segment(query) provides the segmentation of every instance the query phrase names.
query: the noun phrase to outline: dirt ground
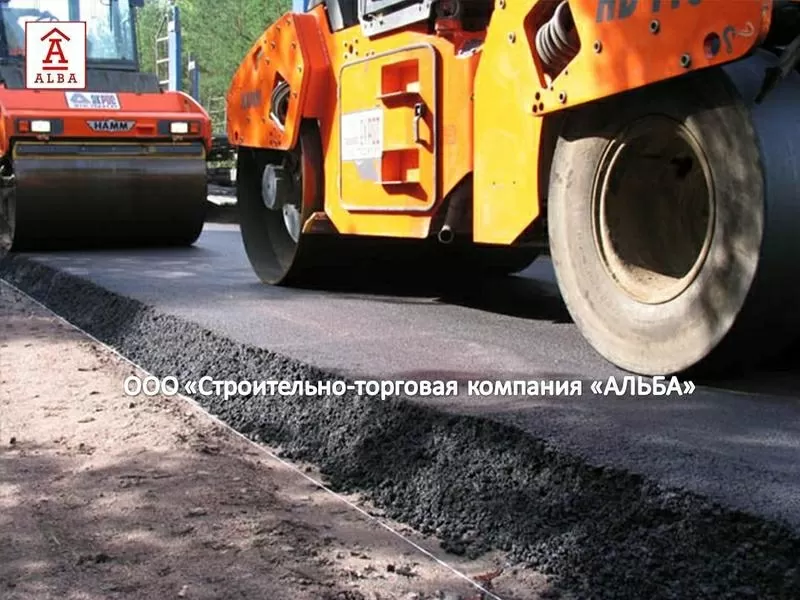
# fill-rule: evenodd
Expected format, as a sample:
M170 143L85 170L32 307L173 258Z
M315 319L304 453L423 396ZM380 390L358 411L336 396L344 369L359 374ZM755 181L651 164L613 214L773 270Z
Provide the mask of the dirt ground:
M364 515L307 479L319 477L309 465L295 470L246 441L180 398L126 397L122 383L129 374L144 374L0 281L0 598L11 600L89 600L115 598L147 599L368 600L475 600L483 598L532 599L550 596L542 578L525 570L504 569L498 556L469 562L444 554L435 543L397 524ZM391 526L493 592L485 594L380 524Z

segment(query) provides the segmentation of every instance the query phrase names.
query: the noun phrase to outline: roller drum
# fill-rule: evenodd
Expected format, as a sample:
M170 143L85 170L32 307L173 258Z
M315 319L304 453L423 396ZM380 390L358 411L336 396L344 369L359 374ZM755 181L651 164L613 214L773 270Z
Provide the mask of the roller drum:
M14 198L15 212L15 229L13 250L104 247L190 245L196 240L202 230L207 203L206 161L203 144L131 144L27 143L16 144L13 161L15 180Z

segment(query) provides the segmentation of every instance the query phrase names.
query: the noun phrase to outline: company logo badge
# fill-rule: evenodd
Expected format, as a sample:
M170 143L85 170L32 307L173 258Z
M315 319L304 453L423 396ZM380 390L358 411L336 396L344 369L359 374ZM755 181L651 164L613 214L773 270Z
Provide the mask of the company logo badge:
M86 89L86 57L87 45L86 22L56 21L30 21L25 23L25 43L26 87L36 89Z
M121 106L117 94L113 93L68 92L64 92L68 108L73 109L120 110Z
M95 131L102 132L126 132L131 130L134 126L136 122L134 121L122 121L109 119L107 120L91 120L87 121L88 126Z

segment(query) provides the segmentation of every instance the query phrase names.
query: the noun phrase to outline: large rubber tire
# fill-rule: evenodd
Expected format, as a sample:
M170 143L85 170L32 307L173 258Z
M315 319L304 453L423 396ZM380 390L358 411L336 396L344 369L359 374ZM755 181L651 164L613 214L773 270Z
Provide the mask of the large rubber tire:
M569 115L555 150L548 197L550 251L562 296L578 328L597 351L620 368L646 375L666 375L693 370L717 370L768 358L797 337L800 294L796 266L800 250L797 159L800 154L800 122L796 115L796 101L800 94L800 77L795 72L759 106L752 104L766 67L775 63L773 55L762 53L722 69L706 70L584 107ZM635 171L604 181L601 175L611 156L623 156L639 143L632 137L619 144L634 123L666 124L666 116L699 151L689 166L705 163L704 182L712 187L704 208L691 213L678 194L671 194L672 204L660 204L665 183L648 179L641 166ZM692 251L700 258L690 264ZM634 199L626 207L621 198ZM638 189L629 185L639 179Z

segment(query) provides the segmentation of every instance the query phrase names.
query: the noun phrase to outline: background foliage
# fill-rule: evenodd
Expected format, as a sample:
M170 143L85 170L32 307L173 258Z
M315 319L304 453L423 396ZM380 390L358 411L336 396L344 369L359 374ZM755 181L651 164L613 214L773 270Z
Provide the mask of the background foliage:
M200 66L200 101L213 116L215 129L224 130L224 100L232 75L251 46L269 25L291 8L291 0L176 0L180 10L183 44L183 62L185 71L190 53ZM156 56L155 38L167 36L164 21L167 8L167 0L148 0L143 8L138 9L137 20L140 62L142 70L154 72ZM184 90L189 91L188 77L184 82Z

